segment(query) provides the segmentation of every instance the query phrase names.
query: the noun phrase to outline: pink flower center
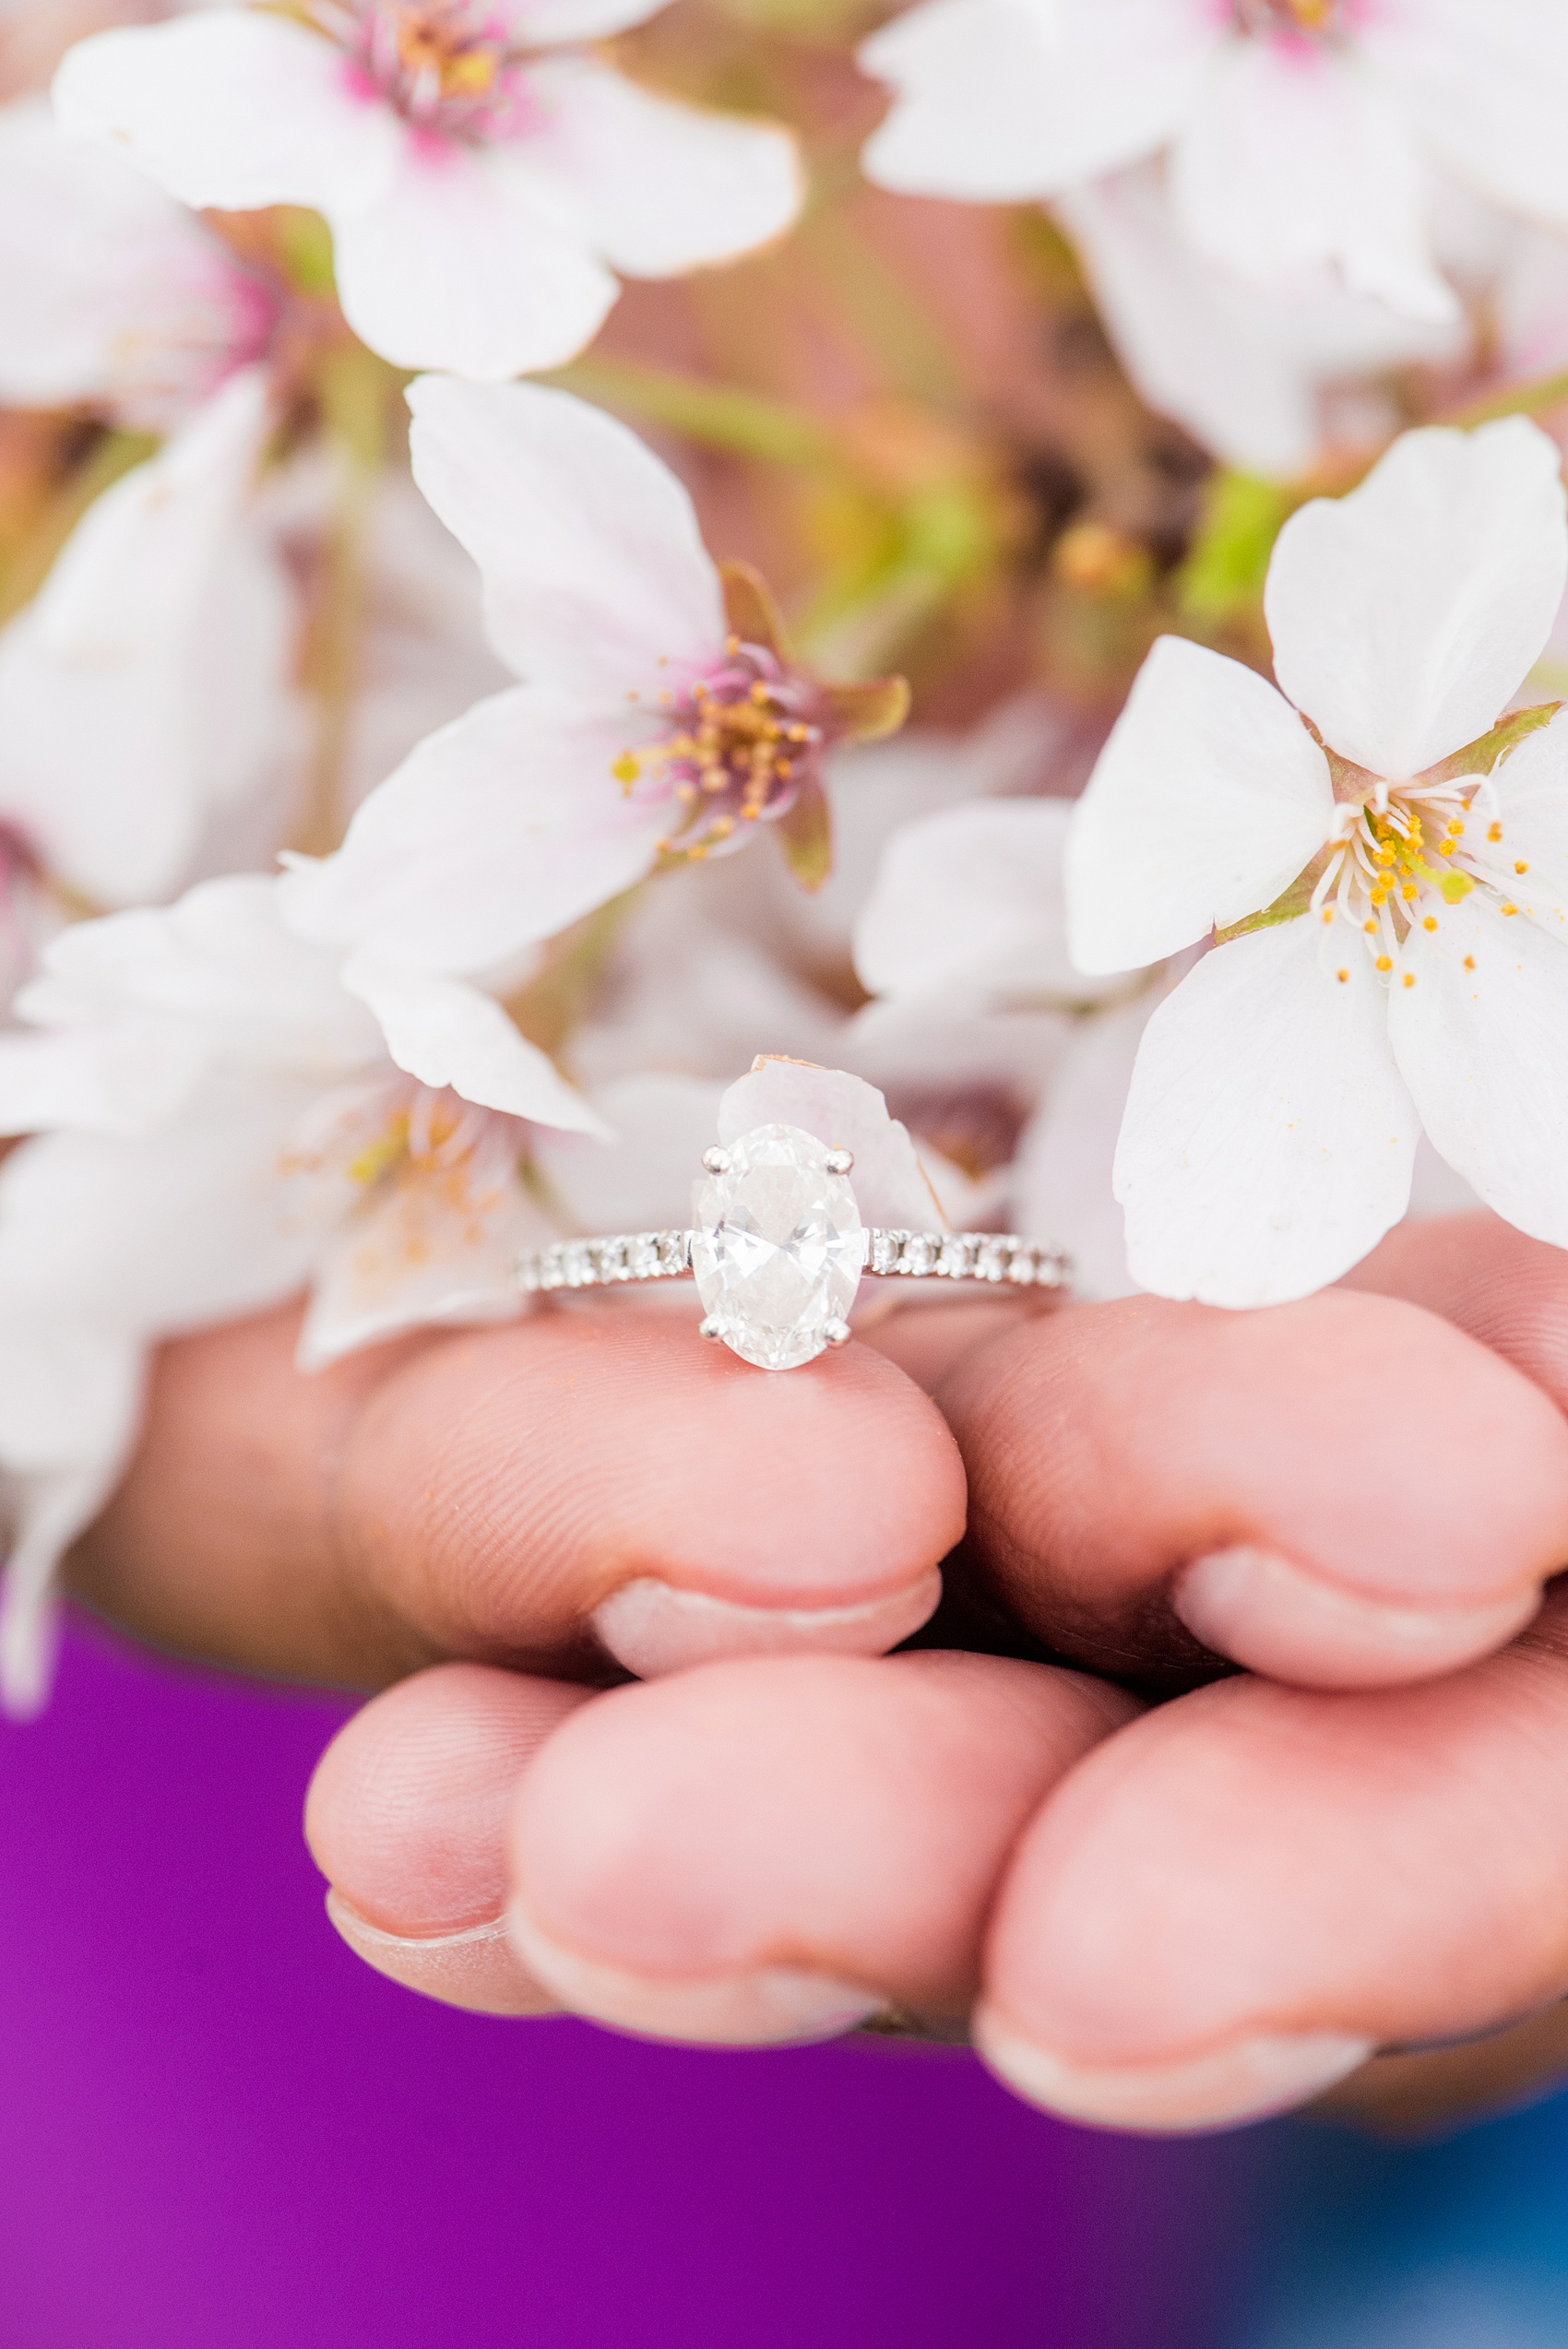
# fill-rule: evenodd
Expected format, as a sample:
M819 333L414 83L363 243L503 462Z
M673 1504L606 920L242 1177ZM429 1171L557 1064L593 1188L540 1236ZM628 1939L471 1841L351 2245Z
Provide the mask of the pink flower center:
M1347 10L1343 0L1234 0L1235 21L1241 31L1253 35L1323 36L1342 30Z
M812 678L786 667L773 652L731 636L723 661L668 702L668 731L660 740L620 754L612 770L628 792L648 777L668 788L679 813L662 849L696 859L742 844L753 825L780 817L793 805L804 783L815 777L833 734L820 689Z
M538 121L538 106L525 72L527 53L516 44L508 23L475 0L312 0L315 22L343 49L369 88L416 126L447 138L481 143L516 136Z

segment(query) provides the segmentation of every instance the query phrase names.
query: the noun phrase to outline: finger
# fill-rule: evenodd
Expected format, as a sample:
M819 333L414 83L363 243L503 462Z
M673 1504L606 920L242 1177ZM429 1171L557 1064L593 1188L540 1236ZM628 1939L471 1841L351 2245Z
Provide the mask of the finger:
M962 1528L962 1465L934 1406L888 1363L854 1344L806 1368L769 1376L656 1317L608 1311L405 1340L303 1379L293 1368L294 1315L275 1314L165 1347L154 1375L146 1434L125 1484L71 1563L73 1586L134 1629L171 1647L284 1674L371 1685L442 1657L465 1656L551 1673L605 1674L610 1658L645 1674L712 1655L794 1646L876 1653L912 1632L936 1604L939 1562Z
M1403 1223L1340 1285L1400 1297L1443 1317L1505 1359L1550 1396L1560 1408L1568 1410L1568 1253L1528 1237L1489 1213Z
M588 1694L582 1689L471 1665L449 1665L414 1675L369 1702L339 1733L318 1764L306 1799L305 1833L314 1857L328 1881L327 1913L349 1946L378 1972L443 2003L498 2014L535 2014L554 2011L555 2000L523 1967L506 1934L505 1831L517 1780L545 1739Z
M993 1919L976 2041L1003 2077L1039 2104L1084 2118L1143 2129L1203 2127L1254 2117L1303 2098L1356 2069L1375 2049L1460 2040L1518 2020L1562 1995L1568 1978L1568 1606L1554 1596L1539 1624L1506 1651L1445 1680L1391 1692L1327 1695L1234 1678L1147 1714L1090 1756L1046 1804L1020 1840Z
M1136 1708L1126 1693L1073 1673L1004 1659L933 1652L881 1661L796 1657L730 1663L599 1697L553 1738L523 1781L512 1823L513 1935L529 1968L574 2011L649 2035L721 2042L764 2042L829 2036L891 2005L941 2029L962 2021L975 1990L982 1928L1004 1857L1034 1803L1087 1748Z
M1543 1582L1568 1559L1568 1424L1529 1379L1448 1323L1396 1299L1330 1292L1289 1306L1241 1314L1143 1298L1044 1317L964 1357L937 1393L964 1453L971 1497L965 1564L988 1579L1024 1624L1063 1652L1117 1672L1202 1671L1206 1651L1303 1685L1354 1687L1399 1683L1449 1669L1505 1642L1535 1611Z

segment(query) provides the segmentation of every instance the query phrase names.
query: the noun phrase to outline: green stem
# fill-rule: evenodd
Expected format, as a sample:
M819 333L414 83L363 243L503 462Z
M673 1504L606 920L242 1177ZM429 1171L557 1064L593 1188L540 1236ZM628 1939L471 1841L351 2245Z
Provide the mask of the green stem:
M588 358L539 379L605 406L671 427L696 442L739 454L812 470L842 473L844 465L831 435L813 419L784 402L731 386L712 384L669 369L626 361Z
M36 596L68 538L95 499L157 452L160 444L154 436L111 429L100 436L64 483L49 500L38 520L10 563L0 584L0 622L10 618Z

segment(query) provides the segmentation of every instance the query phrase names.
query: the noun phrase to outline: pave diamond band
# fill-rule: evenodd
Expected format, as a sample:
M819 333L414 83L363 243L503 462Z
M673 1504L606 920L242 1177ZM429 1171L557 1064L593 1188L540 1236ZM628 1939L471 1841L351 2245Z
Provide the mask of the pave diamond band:
M923 1278L1059 1290L1067 1285L1067 1262L1060 1250L1010 1234L939 1232L866 1226L849 1178L855 1153L799 1128L777 1122L757 1127L704 1152L691 1227L555 1242L520 1257L516 1276L526 1293L552 1293L694 1275L705 1311L701 1331L757 1367L776 1370L798 1367L849 1339L849 1314L863 1275Z
M961 1280L1063 1291L1069 1284L1070 1262L1062 1248L1012 1234L937 1232L865 1228L861 1271L877 1275ZM529 1294L608 1287L691 1275L693 1244L700 1235L690 1229L670 1229L561 1241L522 1253L517 1266L517 1286Z

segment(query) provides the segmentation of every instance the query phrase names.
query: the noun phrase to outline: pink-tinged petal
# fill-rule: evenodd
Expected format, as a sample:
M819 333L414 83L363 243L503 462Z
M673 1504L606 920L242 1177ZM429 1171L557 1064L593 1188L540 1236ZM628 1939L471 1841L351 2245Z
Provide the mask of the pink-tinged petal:
M1369 64L1394 92L1433 153L1488 197L1560 231L1568 227L1568 148L1562 136L1563 92L1568 84L1568 13L1553 0L1406 0L1368 10L1357 38Z
M545 174L501 148L473 149L430 136L408 146L395 174L369 204L325 205L334 231L337 280L344 314L363 341L397 366L444 370L479 381L498 383L519 373L563 364L589 342L618 294L617 281L593 255L588 226L576 203Z
M606 1136L610 1129L542 1051L523 1037L495 999L459 980L418 972L362 952L345 962L344 985L370 1007L382 1026L388 1052L397 1065L434 1089L449 1087L469 1101L542 1124Z
M595 59L576 57L546 62L532 76L546 123L529 141L529 159L561 174L582 209L595 249L618 270L657 279L731 257L780 235L796 218L804 192L796 140L778 126L674 102L646 90Z
M1146 400L1231 464L1265 474L1284 475L1306 469L1321 453L1321 398L1325 386L1419 359L1435 362L1460 357L1468 340L1463 319L1443 326L1411 319L1333 283L1272 292L1214 263L1179 231L1161 173L1150 166L1071 191L1057 201L1056 211L1074 240L1117 351Z
M0 109L0 398L34 407L95 402L125 422L163 431L255 347L273 313L269 295L183 207L110 149L66 137L44 100L31 99Z
M493 698L431 738L359 809L341 848L322 861L300 860L281 884L284 919L304 936L369 950L383 958L432 971L487 973L642 879L654 860L666 814L627 798L611 767L628 733L559 701L519 689Z
M1063 880L1065 844L1073 812L1070 803L1053 799L980 801L915 820L892 836L884 852L876 881L854 928L854 960L861 984L876 995L1083 996L1086 984L1066 955Z
M862 1220L868 1225L899 1228L936 1228L944 1221L942 1203L925 1175L906 1126L889 1116L884 1097L874 1086L849 1074L780 1059L763 1059L726 1091L719 1105L718 1138L721 1144L733 1142L756 1126L777 1122L796 1126L833 1147L849 1147L855 1157L851 1179Z
M1441 914L1436 931L1413 931L1401 959L1408 987L1396 973L1389 1005L1390 1034L1396 1062L1435 1148L1496 1212L1533 1237L1568 1247L1568 1068L1562 1041L1568 1031L1568 943L1519 917L1504 915L1486 893L1478 892Z
M159 25L108 30L79 42L68 53L54 80L54 101L62 125L75 135L106 140L172 195L192 207L244 209L285 202L328 208L371 202L391 178L407 135L389 107L354 86L349 63L336 45L272 11L236 6L200 11Z
M1390 779L1408 778L1481 735L1507 704L1547 642L1568 579L1568 541L1559 451L1535 424L1515 417L1469 433L1436 427L1405 433L1357 490L1340 500L1313 500L1285 523L1265 583L1265 610L1280 686L1342 755Z
M271 428L266 376L258 369L237 375L155 457L125 477L88 509L33 603L0 635L0 813L19 825L54 873L100 904L122 905L170 894L185 876L215 809L254 803L283 789L294 600L280 564L248 511L255 464Z
M415 480L436 513L476 560L485 581L487 626L496 648L520 675L542 686L619 706L630 694L657 694L666 664L708 666L720 656L726 632L719 576L704 548L692 500L671 472L625 425L572 396L531 385L488 388L427 376L410 388Z
M1182 230L1213 261L1265 286L1310 289L1327 271L1336 272L1349 291L1377 298L1415 318L1443 323L1459 317L1459 302L1435 269L1426 236L1422 179L1398 114L1348 55L1313 44L1253 39L1233 41L1217 62L1201 103L1174 148L1170 163L1171 201Z
M1358 931L1325 945L1324 924L1310 917L1247 934L1206 955L1149 1020L1136 1060L1114 1169L1115 1194L1124 1208L1130 1275L1154 1293L1238 1309L1288 1301L1332 1282L1360 1259L1406 1211L1420 1121L1389 1046L1386 996Z
M716 1141L722 1084L682 1075L651 1074L628 1076L595 1091L593 1103L614 1133L611 1142L557 1132L538 1133L533 1145L534 1164L552 1209L562 1215L567 1228L591 1235L681 1227L689 1221L693 1181L698 1174L702 1154Z
M1163 637L1151 649L1077 807L1066 847L1067 931L1071 960L1083 972L1103 973L1148 966L1265 907L1300 873L1326 838L1334 812L1327 762L1288 703L1253 671L1184 639Z
M858 52L862 70L894 87L895 105L864 150L862 168L874 183L902 192L994 200L1046 196L1155 151L1172 136L1197 98L1206 60L1219 35L1208 9L1178 0L923 0L873 34Z
M403 1174L379 1189L328 1245L301 1332L297 1359L303 1370L314 1370L359 1348L414 1327L489 1323L516 1319L524 1309L516 1278L517 1260L523 1248L542 1245L555 1236L512 1174L462 1167Z

